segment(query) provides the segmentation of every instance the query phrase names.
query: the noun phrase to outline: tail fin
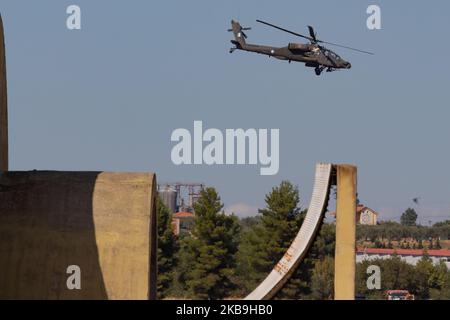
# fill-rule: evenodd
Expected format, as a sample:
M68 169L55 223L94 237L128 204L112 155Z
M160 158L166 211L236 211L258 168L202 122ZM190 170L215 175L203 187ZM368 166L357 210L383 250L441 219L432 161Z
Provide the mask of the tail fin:
M246 40L245 40L247 37L243 30L249 30L249 28L243 28L239 23L239 22L232 20L231 23L232 27L229 31L233 32L235 38L236 39L231 42L234 44L238 47L242 47L246 45Z

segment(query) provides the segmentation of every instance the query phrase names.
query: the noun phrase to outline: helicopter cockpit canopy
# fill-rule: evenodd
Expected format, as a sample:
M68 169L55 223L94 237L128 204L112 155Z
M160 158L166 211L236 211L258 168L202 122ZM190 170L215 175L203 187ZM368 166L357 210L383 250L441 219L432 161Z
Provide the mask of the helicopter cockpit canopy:
M323 47L322 51L325 56L333 60L338 62L343 60L339 55L332 51L328 49L324 48Z

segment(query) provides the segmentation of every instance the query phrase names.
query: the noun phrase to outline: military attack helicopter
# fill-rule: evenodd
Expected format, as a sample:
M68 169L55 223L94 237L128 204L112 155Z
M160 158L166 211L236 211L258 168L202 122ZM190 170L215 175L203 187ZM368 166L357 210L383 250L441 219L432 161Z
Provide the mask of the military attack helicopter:
M315 68L315 73L319 76L323 71L332 72L341 69L351 69L351 63L345 60L331 50L320 44L327 44L367 54L373 55L373 53L317 39L313 26L308 26L310 36L306 36L280 27L261 20L256 20L257 22L294 35L306 39L310 41L311 44L289 43L287 47L277 47L249 44L246 42L247 36L244 31L252 30L250 28L242 27L237 21L231 20L232 28L227 30L234 33L235 40L230 41L236 46L230 49L230 54L237 50L248 51L266 55L282 60L301 62L305 63L306 67Z

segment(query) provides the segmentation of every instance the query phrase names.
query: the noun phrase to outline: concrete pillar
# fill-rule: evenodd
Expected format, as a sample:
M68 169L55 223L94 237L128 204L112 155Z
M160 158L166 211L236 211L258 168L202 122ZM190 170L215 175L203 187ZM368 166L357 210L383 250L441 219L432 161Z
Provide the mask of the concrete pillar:
M357 167L349 165L337 165L337 198L336 221L336 238L335 261L335 300L355 300L355 295L356 243L356 217L357 187Z
M3 23L0 14L0 171L8 171L8 123L7 100L7 94L6 71L6 66L5 49L4 36Z

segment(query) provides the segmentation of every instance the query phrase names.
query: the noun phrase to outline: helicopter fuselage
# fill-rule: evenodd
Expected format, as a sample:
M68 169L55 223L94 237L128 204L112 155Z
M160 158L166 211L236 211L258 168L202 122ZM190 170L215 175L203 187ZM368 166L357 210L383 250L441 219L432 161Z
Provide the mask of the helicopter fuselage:
M266 55L280 60L300 62L304 63L308 67L324 67L334 69L347 69L351 68L351 64L340 57L332 51L323 47L320 48L318 45L310 44L291 43L287 46L283 47L278 47L250 44L241 44L236 41L231 42L237 46L232 50L241 50Z

